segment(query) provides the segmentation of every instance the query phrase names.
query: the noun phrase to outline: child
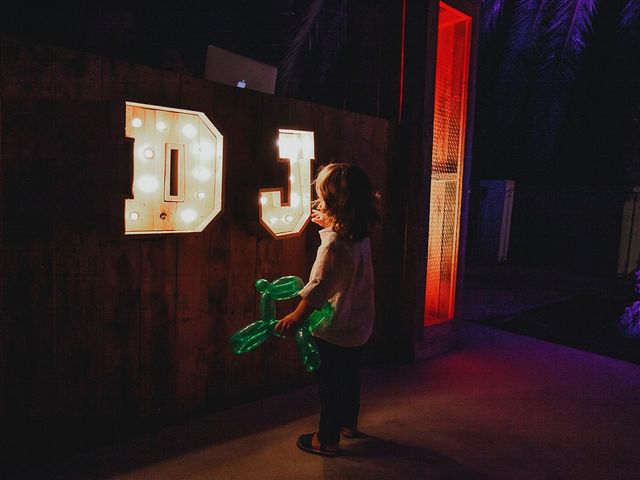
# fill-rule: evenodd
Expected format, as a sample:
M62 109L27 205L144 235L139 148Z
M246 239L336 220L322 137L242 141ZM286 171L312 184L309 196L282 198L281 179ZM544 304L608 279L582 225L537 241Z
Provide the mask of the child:
M358 416L360 401L359 359L361 347L368 341L373 328L374 308L373 274L369 236L377 217L371 185L365 172L357 166L344 163L327 164L319 173L315 183L317 198L311 220L320 226L321 243L308 282L300 292L301 301L295 310L281 319L274 328L278 333L285 334L300 325L315 309L320 309L328 300L335 311L331 324L323 324L313 332L318 347L321 363L317 373L321 411L318 432L299 436L297 444L303 451L324 456L337 456L340 433L349 439L362 435L358 429Z

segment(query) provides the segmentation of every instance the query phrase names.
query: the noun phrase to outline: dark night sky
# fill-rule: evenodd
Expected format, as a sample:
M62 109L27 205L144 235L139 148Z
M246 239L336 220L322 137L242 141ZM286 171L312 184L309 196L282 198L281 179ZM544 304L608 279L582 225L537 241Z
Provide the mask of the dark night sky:
M276 66L285 47L288 32L298 19L293 4L291 0L275 0L260 2L246 0L171 2L160 0L153 2L146 0L125 3L97 1L81 7L60 1L53 6L39 6L29 1L20 3L23 8L1 18L2 31L34 39L48 44L65 46L161 67L177 53L183 58L185 73L202 76L206 46L212 44Z
M504 85L497 84L495 76L503 59L502 38L499 31L491 42L481 43L478 76L474 145L474 175L487 177L505 176L543 181L619 181L630 172L633 181L640 179L640 162L635 130L630 130L628 106L640 98L635 81L640 67L634 49L621 49L615 42L615 23L617 14L625 0L608 0L599 2L600 8L574 84L563 94L567 102L567 112L561 123L552 129L558 133L553 153L539 158L539 137L549 130L547 122L537 115L540 95L555 102L559 97L545 84L529 78L516 88L520 97L529 99L517 113L514 121L503 123L497 113L501 107L515 104L514 99L500 94ZM286 50L290 33L301 20L302 11L311 0L228 1L214 0L113 2L97 0L80 7L62 1L42 8L32 0L20 1L21 10L0 16L1 31L27 37L48 44L65 46L202 77L207 45L211 44L277 66ZM330 100L310 95L302 98L330 104ZM510 18L505 14L502 29L508 30ZM347 105L357 111L370 112L361 106ZM616 165L624 160L627 166Z

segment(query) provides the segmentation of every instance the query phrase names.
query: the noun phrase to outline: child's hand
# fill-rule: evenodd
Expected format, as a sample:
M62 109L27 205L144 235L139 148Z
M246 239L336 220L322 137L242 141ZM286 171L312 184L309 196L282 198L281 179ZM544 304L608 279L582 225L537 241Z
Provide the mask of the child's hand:
M325 214L319 210L313 209L311 215L311 221L317 224L323 228L327 228L332 226L333 224L330 217Z
M302 322L302 318L297 315L295 311L280 319L274 327L275 332L283 336L287 334L290 331L297 328Z

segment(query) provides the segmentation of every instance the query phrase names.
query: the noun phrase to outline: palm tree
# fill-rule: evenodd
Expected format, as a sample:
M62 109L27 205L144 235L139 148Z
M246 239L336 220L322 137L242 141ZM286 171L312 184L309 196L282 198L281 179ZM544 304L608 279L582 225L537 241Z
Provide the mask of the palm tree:
M497 71L488 73L494 77L495 89L491 112L479 114L493 117L489 119L480 119L479 123L490 124L495 133L511 129L510 138L527 138L524 146L521 140L515 145L502 149L507 159L527 158L530 165L538 165L530 171L546 171L545 165L552 160L559 132L565 119L572 86L580 72L582 56L586 48L593 21L597 14L597 0L513 0L509 2L498 0L483 0L482 42L487 43L495 36L497 24L506 24L504 45L495 65Z
M287 50L280 64L278 82L281 91L286 94L294 95L300 91L301 82L303 78L312 78L318 88L325 83L332 72L339 56L347 42L347 29L351 2L347 0L311 0L306 7L298 5L301 1L291 0L290 8L304 9L301 19L292 32Z

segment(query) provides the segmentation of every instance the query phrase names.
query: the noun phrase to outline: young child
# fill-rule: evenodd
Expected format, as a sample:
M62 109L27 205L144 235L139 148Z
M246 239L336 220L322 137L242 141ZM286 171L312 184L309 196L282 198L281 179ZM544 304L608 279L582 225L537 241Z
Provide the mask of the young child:
M345 163L334 163L326 166L319 172L315 184L317 198L310 220L322 227L319 233L322 241L310 274L310 280L300 292L301 301L295 310L281 319L274 328L278 333L285 334L300 325L315 309L319 309L329 300L334 310L334 317L329 325L322 325L313 332L318 348L321 362L317 375L321 410L318 432L299 436L297 446L304 451L325 456L337 456L340 433L349 439L362 435L357 428L360 399L359 359L361 348L368 340L372 332L374 316L374 284L369 235L378 218L370 182L365 172L357 166Z

